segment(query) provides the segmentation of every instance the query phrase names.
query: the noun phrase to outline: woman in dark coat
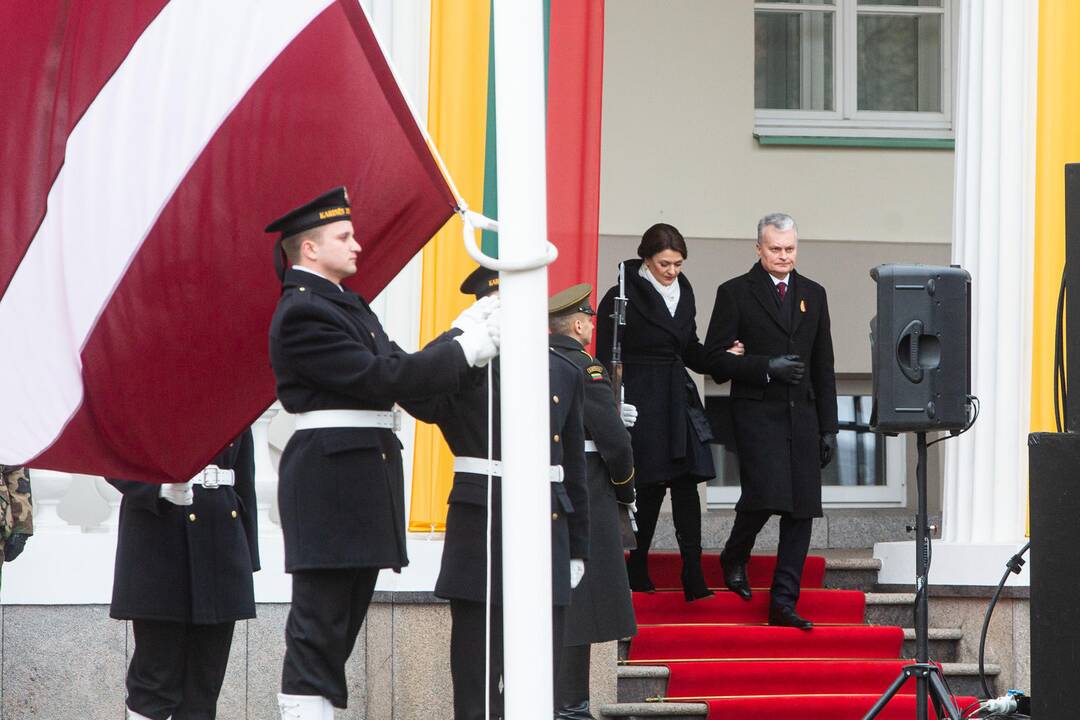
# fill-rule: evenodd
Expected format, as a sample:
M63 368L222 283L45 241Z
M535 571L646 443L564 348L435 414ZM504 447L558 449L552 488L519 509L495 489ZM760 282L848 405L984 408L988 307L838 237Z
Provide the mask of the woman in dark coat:
M696 332L696 308L693 289L681 270L687 255L686 241L675 227L660 222L645 231L637 251L640 259L625 261L625 284L628 303L625 328L621 332L625 402L635 405L640 416L631 430L637 490L637 548L629 553L627 567L631 590L651 592L655 589L648 575L647 557L665 493L671 491L673 519L682 560L682 583L687 601L711 596L701 571L701 518L697 484L715 476L709 442L713 439L697 389L686 369L708 374L705 352ZM620 292L617 285L607 292L598 308L598 358L606 364L610 363L614 297Z

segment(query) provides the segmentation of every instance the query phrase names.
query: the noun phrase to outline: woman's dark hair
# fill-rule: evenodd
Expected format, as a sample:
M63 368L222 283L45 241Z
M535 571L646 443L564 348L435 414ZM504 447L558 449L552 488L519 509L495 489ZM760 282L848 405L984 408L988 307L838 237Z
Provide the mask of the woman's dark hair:
M637 250L637 254L640 258L645 259L669 249L680 253L685 260L688 256L687 245L682 235L674 226L664 223L657 223L650 227L643 235Z

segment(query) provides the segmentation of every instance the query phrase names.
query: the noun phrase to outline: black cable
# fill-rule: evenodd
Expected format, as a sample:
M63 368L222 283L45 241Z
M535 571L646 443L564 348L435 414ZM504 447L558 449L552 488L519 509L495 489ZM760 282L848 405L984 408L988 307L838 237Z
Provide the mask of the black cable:
M961 435L967 432L973 427L979 416L980 410L980 402L978 397L973 395L968 395L967 398L972 404L974 409L974 413L969 422L962 430L953 434L951 433L938 438L927 444L927 448L941 442Z
M980 637L978 659L979 678L983 691L988 699L992 696L988 686L984 668L985 648L985 643L992 614L1003 590L1005 584L1010 574L1020 574L1024 563L1023 556L1028 550L1030 546L1030 540L1015 554L1006 562L1006 570L1001 579L986 611Z
M1068 420L1067 399L1068 393L1066 372L1064 358L1064 333L1063 320L1067 287L1067 264L1063 269L1056 310L1055 339L1054 368L1054 407L1056 428L1059 433L1068 431Z

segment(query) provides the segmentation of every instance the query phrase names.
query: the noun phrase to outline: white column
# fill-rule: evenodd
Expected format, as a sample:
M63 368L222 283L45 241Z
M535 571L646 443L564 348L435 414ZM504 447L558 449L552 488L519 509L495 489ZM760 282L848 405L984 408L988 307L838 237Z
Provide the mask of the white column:
M942 444L946 456L942 542L935 543L931 580L935 584L997 584L1005 562L1024 538L1027 484L1026 436L1029 431L1034 203L1037 3L1006 0L960 2L953 240L952 262L962 266L972 274L972 392L981 399L981 414L972 430ZM881 582L911 582L914 550L908 560L905 544L880 544L874 553L884 560Z

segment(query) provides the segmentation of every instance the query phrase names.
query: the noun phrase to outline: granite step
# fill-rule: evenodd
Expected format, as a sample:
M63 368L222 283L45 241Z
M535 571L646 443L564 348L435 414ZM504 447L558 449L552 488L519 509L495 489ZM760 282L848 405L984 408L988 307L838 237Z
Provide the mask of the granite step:
M915 594L902 592L891 593L867 592L865 618L866 623L872 625L905 627L914 624L914 612Z
M877 584L878 574L881 568L881 560L871 557L826 557L826 567L824 583L824 587L830 589L837 589L860 590L866 592L872 592Z
M663 703L659 702L626 703L604 704L598 709L602 718L619 718L623 720L645 720L649 718L663 718L667 720L705 720L708 712L708 706L704 703Z
M956 628L930 628L928 632L928 646L930 659L939 663L954 663L959 661L959 647L964 635L963 630ZM901 653L902 657L912 658L916 655L915 632L914 628L904 628L904 641Z

